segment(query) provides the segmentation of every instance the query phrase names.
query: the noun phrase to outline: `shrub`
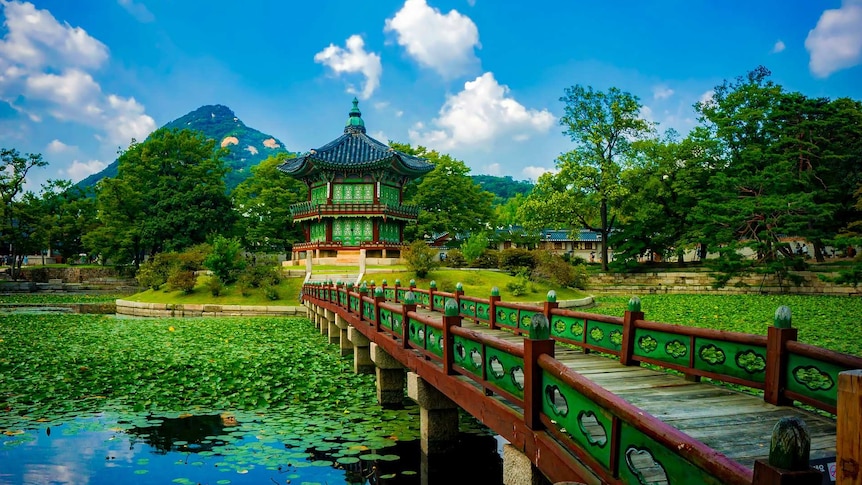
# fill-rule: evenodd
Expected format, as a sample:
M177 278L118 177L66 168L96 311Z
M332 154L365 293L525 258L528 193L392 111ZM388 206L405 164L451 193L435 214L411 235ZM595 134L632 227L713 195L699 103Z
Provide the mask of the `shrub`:
M586 268L582 266L575 267L566 262L561 256L545 251L540 251L535 254L537 263L530 276L535 280L540 281L544 280L556 285L567 287L577 287L582 289L586 288L587 278Z
M483 269L498 268L499 266L499 251L492 249L487 249L471 263L471 267L476 268L485 268Z
M436 259L436 252L423 241L419 240L412 243L404 252L404 258L406 261L407 269L419 278L424 278L432 270L438 267L439 263Z
M278 292L276 287L269 285L263 286L264 295L270 300L279 300L280 296Z
M189 248L178 255L178 262L183 269L194 271L199 271L204 269L204 261L210 253L212 249L210 245L203 243Z
M178 290L182 291L184 294L188 294L192 292L196 284L196 277L194 272L192 271L175 268L168 277L167 282L169 289L173 291Z
M536 263L533 253L525 249L519 248L508 248L499 252L499 268L507 272L512 275L516 274L524 268L531 270L535 267Z
M477 233L470 236L461 246L461 250L467 262L471 263L483 253L485 249L487 249L489 240L487 235L484 233Z
M267 285L278 285L282 277L275 258L266 256L262 257L257 257L247 258L245 267L237 278L244 281L251 287L258 288Z
M453 249L447 252L446 261L447 265L454 268L461 268L466 266L467 262L461 250Z
M157 268L154 260L151 259L144 262L140 267L135 277L139 285L143 287L150 288L156 291L168 280L165 274Z
M214 296L219 296L224 289L224 285L220 278L214 275L213 274L208 280L206 284L213 297Z

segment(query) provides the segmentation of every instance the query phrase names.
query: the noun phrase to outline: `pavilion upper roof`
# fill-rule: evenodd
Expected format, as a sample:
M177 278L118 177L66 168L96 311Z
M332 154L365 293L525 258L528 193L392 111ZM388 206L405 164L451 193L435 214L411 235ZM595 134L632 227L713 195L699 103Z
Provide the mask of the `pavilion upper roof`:
M307 178L321 171L358 172L381 169L394 171L400 175L415 178L433 169L434 165L427 160L397 151L385 144L367 135L358 105L358 100L354 99L349 119L344 129L344 134L323 146L286 161L277 168L282 171L298 178Z

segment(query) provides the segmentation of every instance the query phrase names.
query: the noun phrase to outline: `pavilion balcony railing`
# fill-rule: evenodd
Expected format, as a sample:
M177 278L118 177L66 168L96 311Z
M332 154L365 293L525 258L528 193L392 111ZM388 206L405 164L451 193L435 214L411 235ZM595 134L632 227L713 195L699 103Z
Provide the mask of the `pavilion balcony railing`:
M291 205L290 210L294 221L298 221L312 218L331 217L344 217L368 215L390 217L404 219L414 219L418 217L419 207L412 205L394 205L383 203L341 203L323 204L306 201Z
M393 249L400 250L405 249L408 245L398 242L376 241L363 241L355 246L346 245L341 241L313 241L309 242L298 243L293 245L293 251L305 251L317 249L330 250L336 250L346 248L377 249Z

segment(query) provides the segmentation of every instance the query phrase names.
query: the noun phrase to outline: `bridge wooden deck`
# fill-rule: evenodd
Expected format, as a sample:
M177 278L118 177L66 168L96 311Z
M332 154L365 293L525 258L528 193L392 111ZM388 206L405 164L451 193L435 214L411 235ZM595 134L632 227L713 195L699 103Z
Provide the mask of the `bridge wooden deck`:
M836 422L834 418L796 407L780 406L765 403L762 397L706 382L693 382L665 371L636 366L622 366L619 361L593 353L585 353L579 349L558 350L555 357L569 368L630 403L747 467L753 468L755 459L767 459L773 427L780 418L794 416L804 420L809 428L811 440L811 459L836 457ZM513 345L523 345L523 338L505 330L493 329L465 320L461 327L510 341ZM422 309L420 313L433 317L441 314Z

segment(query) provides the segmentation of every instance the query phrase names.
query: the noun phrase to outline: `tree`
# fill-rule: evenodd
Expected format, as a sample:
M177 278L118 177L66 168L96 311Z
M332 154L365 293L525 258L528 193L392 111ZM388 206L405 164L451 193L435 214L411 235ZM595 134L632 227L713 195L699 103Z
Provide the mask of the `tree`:
M413 272L417 278L425 278L429 272L437 268L440 265L436 258L436 252L422 240L416 240L404 251L404 257L408 271Z
M307 186L276 168L289 156L285 154L279 154L263 161L252 169L252 176L239 184L231 194L232 203L239 215L239 232L244 247L249 251L260 250L268 252L279 252L290 253L294 243L305 240L301 227L291 222L290 205L306 200Z
M11 277L16 280L20 269L23 255L32 250L31 245L36 241L31 236L37 226L38 215L33 211L40 205L31 192L24 192L27 174L33 167L43 167L47 165L40 154L27 154L22 156L17 150L2 148L0 152L0 205L0 241L10 249Z
M472 263L477 258L482 255L485 250L488 249L489 239L486 232L478 232L470 235L460 248L464 257L468 263Z
M427 159L436 167L405 190L405 201L419 206L421 210L415 227L407 226L415 240L435 234L447 233L455 235L485 230L493 224L493 214L492 203L494 195L484 190L469 177L469 168L461 161L421 146L413 148L409 145L390 142L390 146L396 150Z
M95 199L88 196L89 189L81 188L66 180L51 180L44 186L41 196L44 211L40 225L46 233L45 237L47 246L52 251L68 259L84 252L83 236L97 226L97 216Z
M599 233L602 238L601 253L603 270L608 271L608 240L615 223L615 217L625 193L621 180L622 172L630 166L635 155L633 142L645 138L653 132L653 124L639 117L641 106L637 97L612 86L607 93L576 85L565 89L565 95L559 99L565 103L564 115L560 120L565 132L575 144L575 148L559 157L556 162L558 173L541 175L522 210L522 219L534 225L542 221L573 229L584 227Z
M177 251L204 242L210 235L231 233L235 219L225 187L224 177L226 170L222 161L223 149L216 149L214 140L204 138L203 133L186 130L169 130L164 128L153 132L144 143L133 142L118 158L118 177L103 179L97 186L97 196L101 226L86 240L108 256L139 265L145 256L151 256L163 251Z

